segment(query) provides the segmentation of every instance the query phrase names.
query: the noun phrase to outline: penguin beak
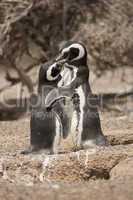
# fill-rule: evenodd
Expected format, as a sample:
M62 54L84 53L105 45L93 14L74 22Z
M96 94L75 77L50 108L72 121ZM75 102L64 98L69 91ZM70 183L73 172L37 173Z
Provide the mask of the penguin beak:
M63 59L63 57L60 53L56 59L55 59L57 62Z
M54 60L60 64L65 64L63 63L67 62L67 58L64 58L63 55L60 54L60 55Z

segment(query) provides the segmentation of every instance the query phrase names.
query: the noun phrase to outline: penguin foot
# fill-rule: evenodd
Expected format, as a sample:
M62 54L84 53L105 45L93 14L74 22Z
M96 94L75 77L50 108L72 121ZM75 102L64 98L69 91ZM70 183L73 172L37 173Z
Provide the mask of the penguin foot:
M29 154L33 152L33 149L29 148L24 150L23 150L19 153L25 155Z
M87 140L81 143L83 144L81 145L83 149L94 148L96 147L96 141L91 139L89 140Z
M101 136L95 139L89 139L85 141L83 141L81 146L82 146L83 149L93 148L97 147L95 148L100 147L104 147L109 146L109 144L105 136Z
M44 154L49 155L55 154L53 152L53 150L49 149L45 149L37 147L28 147L30 148L21 151L20 154L26 155L31 154L39 154L37 153L42 154L40 153Z
M26 149L21 151L20 154L27 155L27 154L36 153L40 151L40 148L38 147L30 146L30 147Z
M104 135L101 135L101 136L97 138L96 143L97 146L109 146L109 143L107 139Z

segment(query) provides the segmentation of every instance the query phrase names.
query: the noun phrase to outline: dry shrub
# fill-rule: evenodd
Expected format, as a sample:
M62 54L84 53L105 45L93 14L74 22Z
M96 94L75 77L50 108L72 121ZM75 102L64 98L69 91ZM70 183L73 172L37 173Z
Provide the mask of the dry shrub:
M10 65L19 65L22 61L23 55L26 55L33 59L33 65L42 61L45 61L56 54L60 42L71 39L84 41L92 58L91 67L98 76L105 70L110 68L113 69L117 67L121 67L132 66L133 56L132 58L133 46L133 41L132 37L133 33L133 0L128 0L124 1L118 0L65 0L42 0L8 1L4 0L0 2L0 51L1 61L4 60L9 61Z
M132 37L133 33L133 1L131 0L124 1L118 0L113 0L107 1L103 0L99 0L96 4L93 4L92 9L88 10L86 22L81 24L79 34L76 35L76 39L79 38L84 41L87 45L89 52L92 57L92 61L90 66L98 76L105 70L110 69L114 69L118 67L122 67L124 68L128 66L132 68L133 58L133 41Z

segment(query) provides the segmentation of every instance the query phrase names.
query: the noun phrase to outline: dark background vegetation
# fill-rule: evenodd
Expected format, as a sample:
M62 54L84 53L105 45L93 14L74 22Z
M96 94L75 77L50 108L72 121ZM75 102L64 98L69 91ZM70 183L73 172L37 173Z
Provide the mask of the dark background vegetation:
M105 74L109 71L121 70L117 73L121 80L127 82L131 86L133 85L132 78L128 78L125 71L130 69L129 75L132 76L133 70L133 38L132 40L133 32L133 0L127 0L123 1L119 0L52 0L13 0L11 1L7 0L0 0L0 59L1 81L0 92L4 92L7 88L14 91L14 87L11 86L20 83L20 94L23 94L23 86L26 86L29 94L33 93L36 87L39 64L52 58L57 54L59 46L63 41L71 40L84 42L88 50L88 65L96 80ZM121 91L125 94L132 94L132 87L130 87L126 90ZM1 99L0 109L5 111L8 109L3 106ZM7 95L7 101L15 97ZM102 92L107 93L106 88Z

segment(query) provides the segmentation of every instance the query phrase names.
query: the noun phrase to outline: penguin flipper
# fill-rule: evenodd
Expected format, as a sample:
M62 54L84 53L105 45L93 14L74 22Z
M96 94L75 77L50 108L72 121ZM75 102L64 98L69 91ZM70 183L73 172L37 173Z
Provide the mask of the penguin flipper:
M64 94L57 89L56 88L52 90L48 93L48 94L45 99L45 104L46 108L52 108L52 107L54 104L62 99L69 98L69 95Z

